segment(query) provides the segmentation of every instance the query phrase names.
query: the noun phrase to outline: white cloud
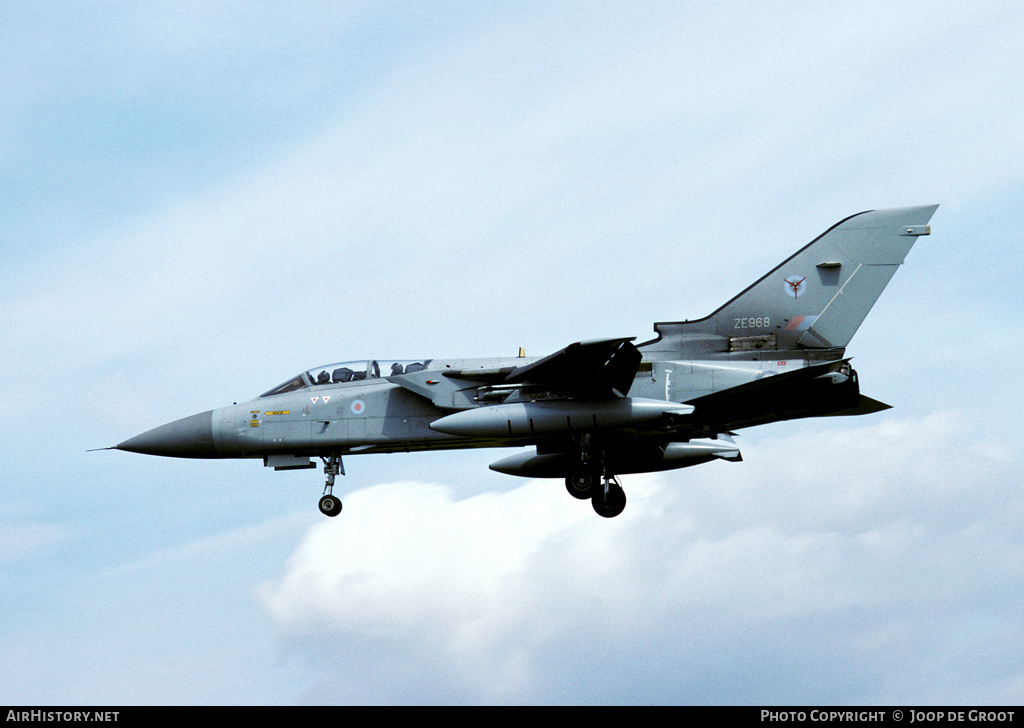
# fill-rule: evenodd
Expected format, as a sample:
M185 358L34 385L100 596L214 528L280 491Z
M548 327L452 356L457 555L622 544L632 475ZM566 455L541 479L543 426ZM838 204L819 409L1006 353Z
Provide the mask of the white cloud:
M694 686L650 673L675 662L683 671L712 666L712 676L700 682L708 699L753 700L769 687L763 679L744 680L733 665L743 651L755 672L792 653L797 662L780 679L776 699L795 698L803 670L822 672L822 699L829 701L913 700L925 694L898 679L899 673L922 674L937 651L962 654L965 628L982 644L995 645L1019 609L1010 603L1013 579L1024 575L1024 554L1011 534L1022 525L1021 494L1010 475L1012 461L999 447L964 445L965 433L949 415L913 421L886 422L836 431L824 427L752 447L742 465L716 464L677 473L626 478L630 502L623 516L608 522L568 496L558 481L531 481L510 491L460 499L444 486L405 482L374 486L349 495L342 516L311 528L280 579L263 586L260 597L291 643L320 670L358 670L387 653L405 655L389 678L405 686L410 674L444 673L446 686L430 700L603 702L578 684L549 685L552 674L589 673L615 656L629 664L608 666L610 680L651 678L662 702L700 700ZM840 677L814 644L820 640L843 652L839 661L856 679ZM408 700L385 680L371 694L346 696L353 700ZM972 688L1001 694L990 680L1011 680L1005 664ZM323 655L349 642L361 644L366 657L346 652L331 663ZM645 694L619 690L605 696L612 701L643 700ZM872 665L885 655L891 663L877 676ZM314 689L309 700L331 700ZM975 599L980 591L998 601Z

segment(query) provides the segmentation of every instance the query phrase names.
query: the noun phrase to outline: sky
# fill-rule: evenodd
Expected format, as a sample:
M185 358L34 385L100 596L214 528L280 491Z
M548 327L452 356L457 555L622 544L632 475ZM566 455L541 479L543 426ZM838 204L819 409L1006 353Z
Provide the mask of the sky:
M1020 424L1024 253L1018 228L1024 184L1023 8L1014 1L687 2L147 2L43 0L0 7L0 432L0 704L1018 704L1024 702L1024 502ZM630 503L618 519L601 519L554 480L525 480L488 471L507 450L346 457L342 516L326 520L315 508L324 482L320 471L273 472L258 461L191 461L87 449L108 447L170 420L253 397L311 366L350 359L545 355L581 339L653 335L652 322L703 317L837 221L862 210L939 203L930 236L920 239L849 347L864 393L894 406L873 416L787 422L739 432L744 461L622 478Z

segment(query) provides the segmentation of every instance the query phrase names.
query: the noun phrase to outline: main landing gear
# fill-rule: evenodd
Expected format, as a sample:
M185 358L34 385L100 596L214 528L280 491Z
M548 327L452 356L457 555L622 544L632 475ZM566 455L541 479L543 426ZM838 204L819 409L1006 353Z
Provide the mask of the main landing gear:
M327 476L324 493L319 502L319 509L325 515L331 517L337 516L342 511L342 505L341 500L332 494L335 478L338 474L345 475L344 469L340 455L332 455L328 458L321 458L324 463L324 471Z
M590 433L582 433L576 441L577 453L579 465L565 480L567 491L575 498L583 500L590 499L596 513L605 518L612 518L618 515L624 510L626 503L626 496L616 476L609 471L606 452Z
M626 496L616 476L608 474L600 477L596 471L581 469L566 478L566 488L570 495L581 500L590 499L596 513L605 518L612 518L622 513L626 504Z
M596 513L605 518L612 518L618 515L624 510L626 503L626 495L615 475L607 472L603 463L604 457L589 457L589 437L581 443L581 466L565 479L566 488L570 495L581 500L590 499Z

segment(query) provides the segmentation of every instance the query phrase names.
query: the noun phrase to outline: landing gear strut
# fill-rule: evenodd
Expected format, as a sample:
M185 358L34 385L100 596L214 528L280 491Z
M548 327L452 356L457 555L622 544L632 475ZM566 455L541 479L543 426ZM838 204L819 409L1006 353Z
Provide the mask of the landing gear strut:
M324 471L327 476L324 493L319 502L319 509L325 515L331 517L337 516L342 511L342 504L340 500L332 494L335 478L339 474L344 475L344 469L340 455L331 455L328 459L321 458L324 462Z
M576 446L578 461L578 467L565 478L566 490L575 498L583 500L591 498L603 470L603 461L602 452L594 447L591 433L581 433L576 442Z

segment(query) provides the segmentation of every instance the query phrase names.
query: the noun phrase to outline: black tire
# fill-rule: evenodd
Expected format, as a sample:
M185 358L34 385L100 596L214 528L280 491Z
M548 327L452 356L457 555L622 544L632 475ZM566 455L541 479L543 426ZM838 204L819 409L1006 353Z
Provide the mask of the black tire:
M598 481L598 477L593 471L585 470L580 470L573 473L565 479L566 488L570 495L577 499L584 500L591 498L594 487Z
M606 518L612 518L617 516L622 513L626 505L626 496L622 488L612 483L608 488L606 495L603 487L598 486L597 491L592 498L592 504L595 511L599 516Z
M319 508L322 513L329 517L335 517L342 511L342 505L341 500L332 495L324 495L319 502Z

